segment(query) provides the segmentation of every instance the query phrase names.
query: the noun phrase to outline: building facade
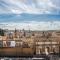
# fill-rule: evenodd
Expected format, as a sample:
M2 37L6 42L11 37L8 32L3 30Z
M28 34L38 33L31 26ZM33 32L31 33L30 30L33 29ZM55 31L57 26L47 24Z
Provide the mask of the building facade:
M14 47L27 48L32 48L34 50L35 54L45 54L56 53L60 53L60 32L58 31L29 31L29 32L22 30L24 31L20 31L16 30L14 31L11 33L12 32L5 33L5 35L4 36L0 36L0 47Z

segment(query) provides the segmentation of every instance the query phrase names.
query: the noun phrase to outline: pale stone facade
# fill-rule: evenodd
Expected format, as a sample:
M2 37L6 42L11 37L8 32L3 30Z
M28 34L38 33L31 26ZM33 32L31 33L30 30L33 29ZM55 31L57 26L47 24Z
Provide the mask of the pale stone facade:
M41 54L41 53L45 54L54 53L59 53L60 51L60 36L57 35L56 32L51 32L51 37L50 35L47 39L47 36L43 37L42 36L38 38L36 37L35 41L36 39L36 54Z

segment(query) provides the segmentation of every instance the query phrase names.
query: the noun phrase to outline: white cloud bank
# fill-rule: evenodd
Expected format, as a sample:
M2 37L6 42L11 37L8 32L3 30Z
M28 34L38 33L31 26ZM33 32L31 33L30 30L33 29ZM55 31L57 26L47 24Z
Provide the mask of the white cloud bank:
M0 0L0 8L1 6L0 11L2 13L10 13L19 14L23 13L36 14L59 14L60 10L60 7L56 4L58 4L60 3L55 3L55 4L52 2L56 2L52 0ZM2 4L4 7L1 7ZM58 2L60 1L58 0L57 0Z
M60 30L60 21L51 21L45 22L41 21L43 22L31 21L33 22L30 22L26 23L28 22L15 23L0 23L0 28L6 29L13 30L16 28L17 29L21 29L30 30L28 29L33 30L41 30L39 31L44 30Z

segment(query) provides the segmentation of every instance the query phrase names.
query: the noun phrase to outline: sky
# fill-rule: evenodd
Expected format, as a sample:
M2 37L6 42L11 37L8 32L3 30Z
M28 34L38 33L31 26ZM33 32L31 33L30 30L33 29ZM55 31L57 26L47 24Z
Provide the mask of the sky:
M15 29L15 28L19 29L23 29L23 28L27 30L29 29L34 30L60 30L59 26L60 28L60 0L0 0L0 28L9 29Z

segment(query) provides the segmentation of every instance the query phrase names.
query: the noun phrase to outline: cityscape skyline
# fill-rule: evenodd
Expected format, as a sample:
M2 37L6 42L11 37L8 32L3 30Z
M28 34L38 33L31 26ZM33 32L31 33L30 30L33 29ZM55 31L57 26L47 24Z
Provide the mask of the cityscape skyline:
M15 30L15 29L19 30L23 30L24 29L25 30L29 30L36 31L34 30L38 31L42 31L53 30L60 30L59 26L60 28L60 21L39 21L41 22L34 21L30 21L28 22L16 22L12 23L14 22L10 22L6 23L8 22L2 23L0 23L0 28L2 29Z

